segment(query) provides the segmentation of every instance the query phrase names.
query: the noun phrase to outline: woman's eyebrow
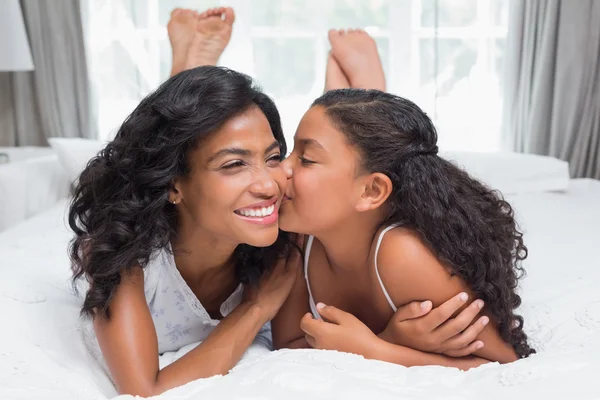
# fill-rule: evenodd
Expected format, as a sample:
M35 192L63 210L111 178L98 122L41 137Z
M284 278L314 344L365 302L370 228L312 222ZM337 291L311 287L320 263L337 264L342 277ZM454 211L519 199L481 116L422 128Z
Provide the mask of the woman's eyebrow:
M247 149L238 148L234 147L228 147L230 148L225 148L218 151L209 158L208 161L209 163L225 155L231 155L248 156L253 155L251 151Z
M264 153L265 154L269 153L274 150L280 147L280 145L278 141L274 141L271 145L268 146Z

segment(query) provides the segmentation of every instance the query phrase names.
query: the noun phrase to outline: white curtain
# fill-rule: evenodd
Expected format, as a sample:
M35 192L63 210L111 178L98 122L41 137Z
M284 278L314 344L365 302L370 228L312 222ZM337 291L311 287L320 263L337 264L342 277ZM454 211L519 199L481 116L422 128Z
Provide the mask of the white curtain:
M7 72L0 72L0 145L9 146L48 146L47 139L51 137L76 137L89 138L97 134L90 118L90 92L86 62L84 40L80 15L80 3L76 0L58 0L50 2L31 0L21 0L20 4L35 69L31 71ZM11 34L0 39L11 41ZM5 12L2 5L0 9L0 13Z
M600 179L600 92L598 84L600 79L600 2L596 0L519 0L514 2L510 20L511 28L508 38L507 80L514 83L507 87L504 120L504 132L507 148L514 151L552 156L569 162L571 177L576 178L586 177Z
M217 0L150 0L146 1L116 0L85 0L84 16L97 122L101 137L108 137L142 98L169 76L171 54L166 29L170 11L176 7L187 7L201 10L222 4L235 7L236 17L232 39L219 64L247 73L256 79L275 100L281 112L286 136L291 139L299 120L312 101L322 93L328 44L327 33L328 28L362 27L375 37L383 62L389 91L411 99L424 108L437 124L442 149L495 150L500 147L500 128L502 105L502 67L506 34L508 0Z

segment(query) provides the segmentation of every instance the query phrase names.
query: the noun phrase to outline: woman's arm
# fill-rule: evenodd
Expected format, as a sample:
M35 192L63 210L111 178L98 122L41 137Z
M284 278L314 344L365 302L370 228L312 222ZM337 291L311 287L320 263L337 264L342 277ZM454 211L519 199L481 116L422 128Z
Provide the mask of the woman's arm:
M469 299L474 299L473 294L465 282L457 276L452 276L449 270L442 265L416 234L408 230L398 228L391 231L384 237L378 258L379 272L385 286L394 302L401 305L417 300L431 300L434 306L438 306L452 297L459 292L465 292L469 294ZM500 337L493 316L483 308L483 313L489 317L489 323L477 338L485 343L484 347L476 351L474 355L493 361L504 363L514 361L518 358L513 348ZM471 302L467 301L465 307Z
M254 290L250 289L243 302L235 310L222 320L206 339L194 349L170 365L160 370L158 360L158 342L153 321L146 303L144 292L143 272L140 267L135 268L132 273L124 275L110 306L111 317L109 320L99 317L95 319L94 326L101 349L119 393L137 395L146 397L159 394L167 390L198 379L226 373L236 364L255 338L262 326L271 319L287 296L293 284L296 272L294 266L285 269L285 263L280 263L273 272L262 280L258 289Z
M274 349L289 348L310 348L305 339L305 335L300 326L300 321L305 314L310 312L308 289L306 283L304 276L303 268L299 267L297 273L295 283L288 297L271 323L273 343Z
M175 362L160 371L158 361L158 343L154 324L145 299L142 268L137 267L129 275L124 275L110 306L111 318L95 317L94 326L101 349L119 393L137 395L145 397L159 394L167 390L200 378L227 373L239 360L261 328L269 320L266 310L255 304L243 303L219 323L215 329L204 342Z

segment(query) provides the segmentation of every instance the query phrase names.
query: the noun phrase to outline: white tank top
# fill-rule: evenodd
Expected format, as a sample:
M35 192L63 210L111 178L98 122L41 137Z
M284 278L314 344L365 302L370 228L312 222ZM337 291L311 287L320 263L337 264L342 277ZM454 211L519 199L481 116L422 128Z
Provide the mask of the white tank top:
M212 332L220 321L211 317L187 284L176 267L173 255L167 248L156 253L143 270L145 296L156 330L159 354L177 351L186 346L194 343L201 342ZM93 328L93 321L89 318L82 318L82 330L84 341L92 355L98 360L107 373L109 373ZM221 306L220 311L224 318L240 304L243 293L243 286L241 283L237 288ZM258 335L269 336L270 342L270 324L266 324ZM81 287L79 292L84 293L87 288Z
M316 307L316 303L312 294L308 277L309 257L314 237L310 236L308 239L305 252L304 263L304 275L309 295L309 305L314 318L321 319L321 318ZM381 279L378 269L377 259L380 246L385 233L400 225L396 224L387 227L380 232L377 242L374 257L374 265L376 274L384 295L393 311L396 312L397 308L393 302Z

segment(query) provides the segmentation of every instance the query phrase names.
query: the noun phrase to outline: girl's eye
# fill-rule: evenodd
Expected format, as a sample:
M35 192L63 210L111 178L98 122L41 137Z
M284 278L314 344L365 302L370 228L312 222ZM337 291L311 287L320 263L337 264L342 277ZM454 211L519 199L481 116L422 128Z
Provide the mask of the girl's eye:
M231 169L240 167L244 166L244 162L238 160L222 166L221 169Z
M315 162L305 158L302 156L298 156L298 157L303 165L306 165L315 164Z
M282 157L281 154L276 154L267 159L267 164L272 165L277 165L282 161Z

